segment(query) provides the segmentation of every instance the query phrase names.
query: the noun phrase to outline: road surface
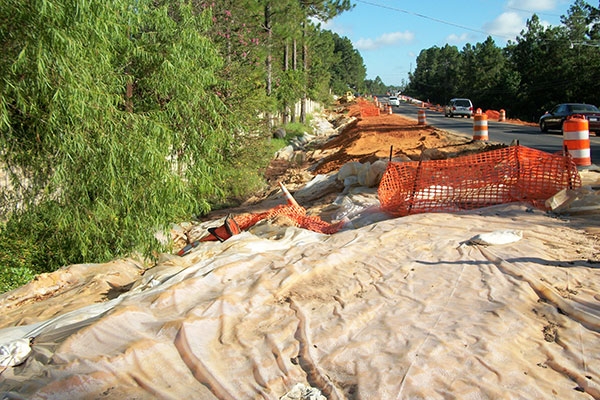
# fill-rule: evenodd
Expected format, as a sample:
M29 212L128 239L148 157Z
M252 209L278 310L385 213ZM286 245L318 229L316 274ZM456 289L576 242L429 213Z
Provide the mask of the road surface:
M508 122L499 122L488 119L488 133L489 141L509 144L514 140L518 140L519 144L546 152L553 153L562 151L563 147L563 141L562 134L558 132L541 133L538 127L525 126ZM446 118L443 113L434 111L428 109L426 112L426 123L442 130L471 137L473 136L473 118ZM414 105L401 102L400 106L393 107L393 112L410 118L417 119L418 107ZM596 136L590 136L590 144L592 165L600 165L600 137Z

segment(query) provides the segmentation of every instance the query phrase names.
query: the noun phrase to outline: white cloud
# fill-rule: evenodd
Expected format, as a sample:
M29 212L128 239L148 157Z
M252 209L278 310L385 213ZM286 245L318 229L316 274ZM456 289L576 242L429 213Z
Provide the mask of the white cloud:
M525 27L526 22L517 12L504 12L491 22L484 24L483 29L491 35L503 36L504 37L513 38L520 34L520 33Z
M515 8L522 10L537 11L542 11L553 10L556 6L556 0L509 0L507 4L508 7Z
M451 44L461 44L467 42L469 39L469 35L466 33L464 33L460 35L452 34L446 37L446 43Z
M341 36L346 36L352 31L351 27L340 24L334 19L328 20L326 23L316 19L312 19L315 24L319 23L321 24L321 28L325 30L329 30L336 33Z
M383 47L390 46L401 42L410 43L414 38L414 32L404 31L406 32L398 32L386 33L382 35L375 39L360 39L353 45L359 50L372 50L377 49Z

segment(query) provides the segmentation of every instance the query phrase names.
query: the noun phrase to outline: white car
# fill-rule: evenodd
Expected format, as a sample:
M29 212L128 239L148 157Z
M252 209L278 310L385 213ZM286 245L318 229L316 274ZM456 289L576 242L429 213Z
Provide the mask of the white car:
M455 98L450 100L449 104L445 106L445 110L444 113L445 117L451 117L458 116L470 118L473 114L473 107L472 103L470 99L462 98Z
M398 98L399 97L391 96L389 97L388 98L388 104L392 106L399 106L400 104L400 102Z

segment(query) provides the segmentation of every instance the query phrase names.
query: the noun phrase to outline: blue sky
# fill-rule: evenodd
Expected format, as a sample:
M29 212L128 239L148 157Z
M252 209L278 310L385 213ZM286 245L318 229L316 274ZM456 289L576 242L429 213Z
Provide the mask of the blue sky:
M573 0L435 0L351 0L355 7L321 26L322 28L331 30L350 39L363 58L367 71L367 79L374 79L378 75L386 85L401 85L403 81L408 81L408 73L416 68L416 58L421 50L436 46L441 47L447 44L456 45L460 51L466 43L476 44L491 36L499 47L504 47L509 39L514 40L525 26L527 20L534 12L539 16L542 23L555 26L560 24L560 15L566 15ZM596 0L588 4L596 6Z

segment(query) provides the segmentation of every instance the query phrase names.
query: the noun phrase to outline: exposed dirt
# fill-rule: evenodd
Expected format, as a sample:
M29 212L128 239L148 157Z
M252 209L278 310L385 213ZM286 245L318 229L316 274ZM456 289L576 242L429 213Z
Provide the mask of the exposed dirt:
M463 136L440 130L430 125L419 125L416 119L411 119L395 114L382 114L378 116L361 117L359 104L344 104L335 111L349 117L357 117L355 121L346 127L341 134L322 143L313 144L305 163L296 167L283 160L273 160L265 175L269 181L285 179L286 172L291 169L294 176L294 169L310 169L312 175L329 173L336 170L349 161L372 162L378 159L391 157L415 160L449 158L492 149L503 146L480 141L474 141L469 137ZM490 119L499 117L497 111L489 110L485 112ZM527 125L532 124L516 120L508 120L512 123Z
M501 147L507 145L480 141L473 141L471 137L458 135L450 132L440 130L430 125L419 125L416 119L411 119L395 114L385 114L361 117L359 104L341 104L329 119L338 124L356 118L336 135L318 139L308 144L301 157L294 157L295 162L282 159L274 159L265 171L265 175L268 185L264 190L256 194L239 207L214 211L200 219L211 220L223 217L229 213L236 214L262 212L285 202L278 182L282 183L293 193L319 174L327 174L337 172L346 162L357 161L362 163L391 158L409 160L419 160L444 159L481 152ZM322 210L336 198L339 192L329 192L310 199L302 199L301 206L306 208L308 214L318 215L327 220L326 216L322 215ZM599 185L598 173L591 174L591 179L583 177L583 184ZM485 111L490 119L497 118L497 111ZM530 125L530 123L510 119L506 123Z
M357 118L341 131L338 135L317 140L307 145L304 157L300 157L301 163L275 158L264 172L269 187L249 199L242 206L232 209L215 211L201 219L205 220L219 218L229 213L259 212L282 203L278 182L282 182L291 191L298 189L319 174L326 174L338 171L346 162L357 161L362 163L391 158L409 160L450 158L504 146L480 141L474 141L470 138L443 131L429 125L419 125L416 119L411 119L395 114L383 114L371 117L361 117L359 104L354 103L338 106L331 120ZM319 207L331 200L331 196L325 196L301 204L310 212L311 207Z

